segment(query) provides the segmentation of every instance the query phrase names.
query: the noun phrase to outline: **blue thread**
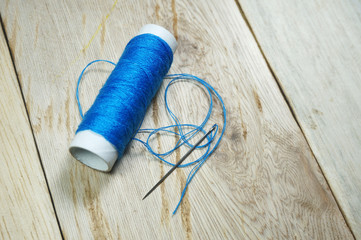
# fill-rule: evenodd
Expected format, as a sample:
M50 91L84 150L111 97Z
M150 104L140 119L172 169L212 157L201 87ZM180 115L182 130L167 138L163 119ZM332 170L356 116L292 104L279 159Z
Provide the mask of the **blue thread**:
M142 121L147 108L167 73L171 65L173 58L173 53L169 46L160 38L151 34L143 34L135 37L128 43L118 63L115 67L105 84L100 91L92 106L85 114L81 123L78 128L77 132L86 130L90 130L101 135L116 147L120 156L122 155L127 145L136 132Z
M82 71L78 79L76 93L79 111L83 120L79 126L77 132L85 130L91 130L101 135L114 145L117 149L120 157L122 155L125 148L131 140L135 140L141 143L147 148L149 152L162 161L174 167L174 164L165 160L165 157L169 155L184 144L190 147L194 146L188 141L200 132L206 134L204 128L211 115L213 107L213 94L217 97L222 107L224 120L222 130L218 139L211 148L211 144L218 132L218 124L215 131L207 137L208 142L197 147L197 149L206 148L205 153L195 161L180 165L179 167L186 167L195 164L189 173L179 201L173 213L175 214L185 194L187 187L202 165L218 146L224 134L226 127L226 111L224 103L218 92L209 84L203 80L195 76L188 74L175 74L165 76L171 80L165 90L164 97L166 108L175 124L158 128L140 129L146 109L159 87L163 78L168 71L172 62L173 55L171 49L163 40L156 36L149 34L143 34L132 39L128 44L124 52L117 65L111 61L105 60L96 60L89 63ZM196 81L206 88L210 99L210 105L206 116L203 122L199 125L181 123L169 107L167 99L168 90L172 85L181 80ZM88 67L97 62L106 62L116 66L91 107L83 117L82 109L79 98L79 90L82 77L85 71ZM150 137L160 132L172 133L180 138L174 148L164 153L158 153L153 150L149 143ZM138 133L149 133L147 140L143 141L132 136ZM176 128L178 132L171 130Z

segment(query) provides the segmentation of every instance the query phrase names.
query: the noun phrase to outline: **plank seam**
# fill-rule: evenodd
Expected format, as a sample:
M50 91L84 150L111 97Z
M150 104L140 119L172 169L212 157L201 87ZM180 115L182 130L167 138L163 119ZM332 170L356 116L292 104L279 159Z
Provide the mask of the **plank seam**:
M1 14L0 17L0 22L1 28L4 34L5 40L10 56L14 70L18 84L22 98L23 103L25 108L27 118L29 126L30 126L31 132L36 150L39 161L44 175L44 177L51 202L54 212L55 216L61 236L63 240L64 238L60 223L56 210L54 202L50 189L48 181L43 164L41 160L41 158L37 142L34 133L33 127L30 120L30 116L28 110L25 99L20 82L17 70L15 65L14 58L12 52L10 48L9 42L4 25Z
M256 36L245 14L239 1L235 0L235 2L239 10L241 15L252 35L260 51L269 70L278 86L281 93L291 113L301 132L317 164L325 180L334 200L335 200L336 204L342 215L346 224L346 225L350 231L354 239L356 239L356 238L351 228L346 216L339 203L333 192L331 187L314 153L313 149L312 149L308 140L294 110L294 108L282 85L271 66Z

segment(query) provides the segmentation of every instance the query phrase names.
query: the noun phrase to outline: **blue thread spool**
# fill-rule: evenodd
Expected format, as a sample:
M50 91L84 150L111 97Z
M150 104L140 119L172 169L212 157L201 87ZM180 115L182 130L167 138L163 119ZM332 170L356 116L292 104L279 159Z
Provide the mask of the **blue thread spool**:
M101 171L108 172L111 170L115 162L124 149L122 148L119 153L119 147L117 148L109 139L90 128L82 128L82 124L80 124L79 128L70 146L69 151L75 158L91 168ZM169 46L173 54L177 47L177 43L175 38L170 32L163 28L159 26L152 24L148 24L141 28L141 29L137 36L145 34L150 34L158 37L164 41ZM137 126L141 123L131 123ZM122 61L121 57L118 64ZM136 130L133 128L134 134Z

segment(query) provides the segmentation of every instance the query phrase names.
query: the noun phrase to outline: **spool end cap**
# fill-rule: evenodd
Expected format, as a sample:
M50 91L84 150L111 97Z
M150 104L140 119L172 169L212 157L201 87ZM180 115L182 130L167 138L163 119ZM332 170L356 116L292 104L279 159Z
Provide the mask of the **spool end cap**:
M169 46L172 49L173 55L176 50L178 45L178 44L175 38L172 33L169 32L169 31L162 27L158 25L152 24L145 24L140 30L138 34L139 35L149 33L157 36L164 40Z
M69 150L72 156L84 164L96 170L105 172L109 172L112 168L114 164L118 157L118 152L115 147L102 136L90 130L86 130L76 133L74 138L70 145Z

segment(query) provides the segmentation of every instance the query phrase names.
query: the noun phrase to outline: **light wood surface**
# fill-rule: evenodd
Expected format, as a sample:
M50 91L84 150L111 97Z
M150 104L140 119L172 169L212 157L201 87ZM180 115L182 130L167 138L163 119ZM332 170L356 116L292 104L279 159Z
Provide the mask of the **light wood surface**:
M20 79L34 132L64 237L70 239L227 239L257 238L352 239L351 234L303 135L293 117L264 59L235 2L228 0L221 4L217 1L133 1L129 2L95 1L39 1L35 3L16 1L0 2L1 14ZM155 192L143 202L142 197L150 188L169 168L159 163L139 144L132 142L125 154L109 175L92 170L73 159L68 152L68 146L80 121L75 99L76 79L83 67L92 60L102 58L117 61L128 41L145 23L157 23L171 30L179 41L179 47L174 57L171 73L192 73L204 78L216 88L224 98L228 113L228 128L224 139L216 152L202 168L194 179L177 214L172 217L171 212L177 203L189 169L179 169ZM183 121L198 123L205 114L208 101L204 92L189 82L173 86L170 100ZM86 74L81 96L85 108L89 107L111 69L109 65L101 64ZM149 110L143 126L161 126L169 123L161 93L165 90L163 85ZM153 142L156 149L165 150L174 145L174 139L159 137ZM213 121L222 122L219 106L215 110ZM182 151L176 153L173 161L181 157Z
M319 1L308 1L266 0L262 1L240 0L243 9L267 59L285 93L327 180L356 237L361 239L361 108L361 2L352 0L340 1L325 0Z
M2 30L0 28L0 80L1 84L0 93L0 186L0 239L61 239L61 237L43 172L40 163L23 101L7 44Z

